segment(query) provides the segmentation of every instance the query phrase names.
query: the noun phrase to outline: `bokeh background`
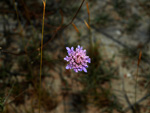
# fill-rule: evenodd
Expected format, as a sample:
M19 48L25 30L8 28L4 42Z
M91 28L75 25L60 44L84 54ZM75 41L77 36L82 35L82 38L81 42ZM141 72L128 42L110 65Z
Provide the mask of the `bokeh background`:
M38 113L39 109L39 92L41 92L41 113L150 113L150 48L150 0L46 0L44 25L43 58L42 77L40 86L40 59L41 55L40 51L42 35L43 5L42 0L1 0L0 3L0 112L5 113ZM63 60L67 54L66 47L76 47L80 45L87 50L87 54L91 59L87 73L82 72L76 73L72 70L66 70L67 62ZM38 89L41 85L41 90Z

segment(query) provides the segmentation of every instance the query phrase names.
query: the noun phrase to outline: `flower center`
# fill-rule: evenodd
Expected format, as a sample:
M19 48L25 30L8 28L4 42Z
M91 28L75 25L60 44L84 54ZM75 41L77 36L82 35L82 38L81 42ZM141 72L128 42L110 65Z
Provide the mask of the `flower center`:
M83 58L79 55L77 55L76 63L79 64L80 64Z

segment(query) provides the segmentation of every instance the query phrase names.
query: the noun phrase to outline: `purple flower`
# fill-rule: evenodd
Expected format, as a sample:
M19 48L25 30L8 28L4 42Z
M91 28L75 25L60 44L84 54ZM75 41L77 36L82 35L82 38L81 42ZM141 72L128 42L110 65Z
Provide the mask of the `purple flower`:
M87 63L91 63L91 58L90 60L89 56L86 56L86 50L83 50L83 47L80 47L78 44L78 48L77 46L76 50L74 50L74 47L68 48L70 47L66 47L68 53L68 57L67 55L64 59L65 60L70 63L66 66L66 69L74 69L75 73L76 72L84 70L82 71L87 72L87 69L86 68L88 67Z

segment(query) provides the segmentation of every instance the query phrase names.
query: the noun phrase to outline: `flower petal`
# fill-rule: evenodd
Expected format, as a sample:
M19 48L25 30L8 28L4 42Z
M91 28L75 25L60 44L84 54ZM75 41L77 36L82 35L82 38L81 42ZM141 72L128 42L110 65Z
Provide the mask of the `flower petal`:
M68 65L67 64L66 69L70 69L70 65Z
M74 51L74 47L71 47L71 50Z
M67 55L64 59L64 60L69 61L69 57Z
M80 45L78 45L78 49L80 49Z
M67 58L66 57L63 59L67 61Z
M79 71L76 69L73 70L77 73Z
M83 66L83 71L87 73L87 69L84 67Z
M88 63L91 63L91 59L89 58L87 59Z
M82 71L82 69L78 69L78 71Z
M66 47L67 51L70 51L70 48L68 47Z

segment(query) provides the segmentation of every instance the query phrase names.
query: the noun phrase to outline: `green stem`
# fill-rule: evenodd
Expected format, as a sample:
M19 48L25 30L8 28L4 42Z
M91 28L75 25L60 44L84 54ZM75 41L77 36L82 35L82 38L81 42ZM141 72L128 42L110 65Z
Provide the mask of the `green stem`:
M45 11L46 1L43 1L43 7L44 5L43 12L43 16L42 29L42 34L41 47L41 54L40 67L40 80L39 93L39 113L40 113L41 105L41 82L42 68L42 56L43 52L42 54L43 45L43 41L44 27L44 23Z

